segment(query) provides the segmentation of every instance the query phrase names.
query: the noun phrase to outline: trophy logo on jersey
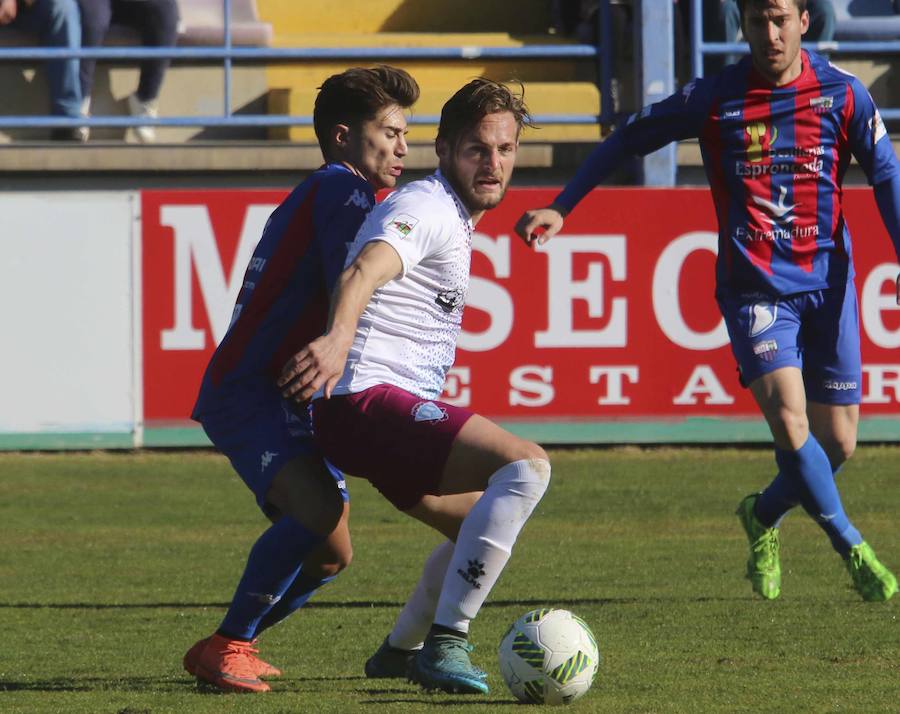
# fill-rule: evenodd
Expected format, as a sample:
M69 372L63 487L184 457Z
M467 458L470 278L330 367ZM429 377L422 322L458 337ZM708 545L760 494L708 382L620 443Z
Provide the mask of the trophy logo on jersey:
M764 150L768 153L778 136L778 132L777 127L770 127L765 121L753 121L747 124L745 130L750 139L749 144L746 149L747 157L750 162L759 162L763 160Z

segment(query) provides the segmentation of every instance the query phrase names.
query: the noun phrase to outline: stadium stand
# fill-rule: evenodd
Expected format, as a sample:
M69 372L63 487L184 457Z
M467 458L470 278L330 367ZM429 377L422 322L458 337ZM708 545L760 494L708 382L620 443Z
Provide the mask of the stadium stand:
M521 0L512 11L507 3L486 3L476 0L425 3L400 0L352 0L342 3L340 15L335 14L331 0L308 0L300 13L292 0L259 0L260 14L276 28L275 47L512 47L569 43L573 41L548 36L549 4L544 0ZM476 74L500 80L519 79L527 84L526 100L534 114L561 112L596 115L601 107L593 60L553 59L549 60L475 60L464 62L429 60L395 62L415 75L422 88L422 96L414 112L423 115L436 115L451 93ZM316 88L326 76L344 67L334 63L305 62L301 63L270 65L267 72L270 95L270 113L308 114ZM532 141L596 140L600 134L596 124L547 126L525 138ZM310 127L271 130L274 137L307 142L314 138ZM426 140L434 136L434 125L413 126L411 140Z
M232 0L233 44L267 45L276 48L332 48L336 49L385 48L468 48L481 47L520 48L532 45L574 45L574 41L548 35L550 5L544 0L524 0L513 13L502 3L483 4L473 0L425 3L411 0L350 0L337 13L329 0ZM498 79L520 79L528 85L527 99L534 113L571 113L595 117L600 109L595 57L572 59L429 59L393 62L409 69L420 81L424 91L416 113L436 116L444 100L470 77L482 74ZM309 114L315 91L325 77L355 62L372 63L364 57L358 60L306 59L289 62L234 61L231 110L236 114ZM220 115L224 103L221 59L176 61L168 73L160 101L160 116ZM181 45L214 45L222 43L222 0L179 0L182 11ZM313 143L312 128L161 128L161 140L171 142L224 138L235 139L277 139ZM104 62L97 78L93 110L95 116L125 115L120 86L133 83L125 75L135 72L134 62ZM37 86L26 92L28 83L43 81L38 63L38 71L23 81L21 65L0 64L0 74L16 100L0 109L0 114L41 114L43 94ZM535 141L592 141L600 135L596 122L547 127L532 137ZM95 129L91 135L97 139L122 139L125 129ZM46 133L35 129L9 130L11 139L37 139ZM110 44L136 44L136 38L121 27ZM434 126L419 126L413 130L412 141L433 137ZM16 39L0 36L0 47Z
M900 2L896 0L833 0L835 12L835 39L847 41L852 40L892 40L900 38Z
M167 75L160 98L160 110L163 115L176 113L193 114L221 112L223 87L221 60L210 60L202 63L177 64ZM41 61L0 62L0 83L8 100L0 103L0 115L38 115L45 114L47 93ZM180 14L178 46L221 46L223 38L223 0L178 0ZM115 116L128 114L125 101L137 80L137 61L98 62L92 101L92 114ZM273 36L272 26L260 18L255 0L231 0L232 44L238 46L270 46ZM262 66L248 66L235 69L233 85L233 100L237 108L255 106L264 110L265 70ZM113 24L104 45L120 47L140 47L140 39L135 29ZM43 140L47 135L47 130L26 127L0 130L0 142ZM36 46L36 37L5 27L0 33L0 48ZM203 134L203 129L160 129L161 140L167 142L180 142ZM122 140L126 132L125 128L105 129L92 130L93 140ZM256 131L257 137L265 137L264 131Z

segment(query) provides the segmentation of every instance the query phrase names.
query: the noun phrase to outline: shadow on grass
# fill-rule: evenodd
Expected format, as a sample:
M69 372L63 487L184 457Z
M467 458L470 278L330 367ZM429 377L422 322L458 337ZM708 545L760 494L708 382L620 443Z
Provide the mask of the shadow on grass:
M162 691L177 692L183 691L187 686L194 687L194 679L166 677L112 677L108 678L92 677L79 678L67 677L19 681L9 680L0 680L0 692L26 691L47 692L86 692L109 691L133 691L142 692L151 691L158 692Z
M493 699L483 699L461 698L457 697L449 699L441 699L427 698L411 696L391 699L382 699L362 700L358 703L362 705L368 705L409 704L419 704L437 707L463 707L467 705L484 705L513 704L519 703L514 700L510 700L507 702L499 702Z
M545 607L552 603L554 607L598 605L626 605L683 601L700 603L705 602L724 602L743 598L731 597L711 597L707 596L691 598L662 597L650 598L646 597L592 598L560 598L556 596L545 598L535 598L524 600L495 600L485 603L484 608L523 607ZM58 603L0 602L0 610L7 609L107 610L152 609L227 609L231 603L223 602L174 602L128 603L92 603L88 602ZM406 603L401 601L347 601L341 602L315 601L307 604L305 608L322 609L375 609L382 608L393 609L400 608Z

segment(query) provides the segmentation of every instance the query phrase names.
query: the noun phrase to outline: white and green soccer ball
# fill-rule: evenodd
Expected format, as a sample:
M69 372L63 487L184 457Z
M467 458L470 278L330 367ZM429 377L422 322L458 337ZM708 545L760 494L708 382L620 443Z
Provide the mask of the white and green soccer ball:
M583 696L590 688L598 669L600 657L595 638L585 622L567 610L555 609L538 609L527 613L515 621L501 641L498 652L500 671L512 694L521 702L552 705L569 704Z

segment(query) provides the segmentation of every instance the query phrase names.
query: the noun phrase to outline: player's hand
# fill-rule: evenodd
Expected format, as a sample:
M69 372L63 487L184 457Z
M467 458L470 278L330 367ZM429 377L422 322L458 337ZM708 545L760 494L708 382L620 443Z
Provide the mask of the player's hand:
M544 208L527 211L520 217L515 226L515 231L528 245L532 245L535 241L541 246L560 231L564 222L564 216L561 210L554 206Z
M324 388L324 396L329 399L333 389L343 372L349 350L341 345L340 341L333 335L323 335L302 349L285 364L277 381L284 398L293 400L299 403L307 402L319 389Z

